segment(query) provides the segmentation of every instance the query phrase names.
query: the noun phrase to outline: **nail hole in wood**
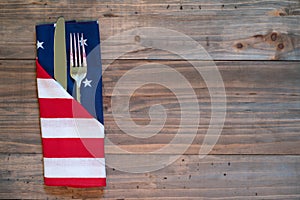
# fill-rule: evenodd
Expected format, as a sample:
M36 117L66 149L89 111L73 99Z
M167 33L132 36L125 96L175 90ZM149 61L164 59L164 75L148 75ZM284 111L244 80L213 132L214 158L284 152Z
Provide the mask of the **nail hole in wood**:
M243 44L241 43L237 43L236 46L238 49L242 49L243 48Z
M277 33L272 33L271 35L271 39L272 41L276 41L277 39Z
M278 44L278 48L282 50L284 48L284 44L283 43L279 43L281 44Z

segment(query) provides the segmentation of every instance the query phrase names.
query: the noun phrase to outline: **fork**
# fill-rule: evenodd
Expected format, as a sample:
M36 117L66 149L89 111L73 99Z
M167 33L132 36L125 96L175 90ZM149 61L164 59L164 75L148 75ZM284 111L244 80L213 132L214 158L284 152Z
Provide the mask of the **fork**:
M72 78L76 83L76 98L79 103L81 101L81 97L80 90L82 80L86 77L87 73L87 63L85 49L83 41L83 33L81 33L81 41L79 38L79 33L75 34L76 33L70 33L70 74ZM73 47L74 44L74 49ZM73 55L74 52L74 57Z

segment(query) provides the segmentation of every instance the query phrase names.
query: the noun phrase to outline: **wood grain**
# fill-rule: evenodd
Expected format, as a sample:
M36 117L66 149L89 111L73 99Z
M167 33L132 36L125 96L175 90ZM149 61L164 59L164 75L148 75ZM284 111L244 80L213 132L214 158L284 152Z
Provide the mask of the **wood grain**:
M232 156L210 156L200 159L197 155L183 156L172 164L164 168L154 172L135 174L126 173L107 167L108 188L102 189L98 188L82 189L77 189L61 187L51 187L43 186L42 173L42 156L39 154L16 154L8 155L0 154L1 163L0 192L1 198L10 199L22 198L23 199L42 199L46 198L51 199L83 199L101 199L154 199L158 198L167 199L251 199L300 199L299 181L300 171L298 170L300 166L300 156L244 156L240 155Z
M263 62L236 61L232 62L216 62L224 82L227 97L227 114L225 124L219 140L211 154L300 154L300 140L299 135L300 125L299 98L300 94L299 85L299 62ZM103 75L104 107L106 135L112 142L131 152L147 152L159 149L169 143L177 133L180 123L181 110L176 97L169 89L156 84L149 84L140 88L133 93L130 102L130 111L133 121L140 125L147 125L150 121L148 113L151 106L157 104L164 106L168 115L166 122L159 133L152 137L145 139L138 139L128 135L118 127L112 113L112 106L121 112L127 104L121 103L112 105L113 89L120 78L135 67L147 64L157 63L158 61L118 60L107 68ZM36 91L35 68L34 61L23 61L21 67L18 61L1 61L0 73L4 77L0 80L1 112L1 141L0 152L5 153L41 153L39 117ZM201 114L197 135L193 143L185 154L197 154L200 148L207 130L211 116L210 105L210 97L206 85L201 77L190 64L185 61L161 61L160 64L166 65L182 74L191 84L197 96ZM186 93L186 89L175 81L171 86L178 87L185 96L184 103L188 107L193 97ZM189 117L192 125L198 112L191 107ZM122 95L122 90L128 89L133 86L129 83L120 87L118 95ZM187 127L182 138L192 134L193 127ZM145 134L152 133L154 128L160 128L155 126L144 130ZM107 145L107 153L114 153L111 148ZM201 62L203 67L209 62ZM177 145L185 145L185 142Z
M202 0L197 2L190 0L176 2L172 1L140 1L128 2L110 1L98 2L88 1L83 3L79 1L63 1L59 2L45 1L16 1L2 1L0 17L1 24L0 33L1 37L0 46L0 59L35 59L35 43L34 32L36 24L54 22L61 14L68 20L75 19L88 20L92 19L99 20L101 37L103 42L109 37L135 28L146 27L154 27L171 29L184 34L198 42L209 54L215 60L299 60L300 48L299 10L300 5L298 0L282 1L259 1L251 0L239 2L232 0L225 1L217 0L212 1ZM102 51L103 58L111 58L137 44L134 39L139 36L141 49L123 57L129 59L178 59L178 56L160 50L154 47L150 48L144 46L143 41L154 41L163 35L152 35L148 37L134 34L127 41L115 40L108 50ZM181 41L177 34L167 38L169 43L175 44ZM208 59L202 55L196 55L194 59L202 60ZM274 32L278 37L270 37Z
M0 199L111 199L115 200L140 199L169 199L195 200L202 199L300 199L300 70L299 66L300 50L300 0L247 0L243 1L229 0L182 0L178 1L140 0L125 1L113 0L92 1L66 0L62 1L42 0L1 0L0 5L0 194ZM174 162L157 171L139 174L122 172L108 164L107 169L108 186L104 188L79 189L62 187L44 187L43 178L42 152L36 84L35 61L36 53L35 24L54 23L59 16L64 16L66 20L98 20L100 25L103 64L107 64L122 52L127 52L112 63L103 73L103 91L106 137L116 145L128 151L128 154L119 154L110 145L106 145L106 160L123 158L131 154L147 154L165 146L174 138L180 125L181 108L175 94L169 88L156 84L147 84L137 89L132 96L129 104L131 119L138 125L144 126L150 123L149 108L156 104L163 105L168 117L158 135L144 139L139 139L126 134L117 124L111 109L115 107L119 115L127 106L114 101L121 97L123 92L135 86L129 82L117 88L118 96L113 93L117 83L124 74L141 65L158 63L166 65L186 78L194 91L200 107L200 119L197 134L192 143L182 156ZM211 116L211 102L206 83L187 60L198 61L202 67L209 71L209 61L214 60L222 76L226 90L227 106L227 116L220 138L208 156L200 160L198 153L208 128ZM179 93L185 96L183 103L189 110L189 123L196 119L197 112L191 105L193 97L181 83L172 82L171 86ZM158 46L179 50L191 43L185 42L188 37L199 43L211 58L204 51L196 53L193 48L183 52L185 59ZM176 32L167 37L158 30L152 34L135 29L145 27L167 28ZM191 136L192 127L186 126L184 134L178 136L183 140L173 145L175 149L186 145L184 139ZM114 38L113 42L105 43L112 36L123 33L129 30L127 39ZM177 152L167 152L171 154L158 154L162 160ZM155 126L142 132L146 134L154 132ZM162 115L152 113L156 119ZM212 87L217 90L220 85L216 84ZM144 75L136 72L136 77ZM147 163L148 167L157 163ZM166 72L165 77L172 76Z

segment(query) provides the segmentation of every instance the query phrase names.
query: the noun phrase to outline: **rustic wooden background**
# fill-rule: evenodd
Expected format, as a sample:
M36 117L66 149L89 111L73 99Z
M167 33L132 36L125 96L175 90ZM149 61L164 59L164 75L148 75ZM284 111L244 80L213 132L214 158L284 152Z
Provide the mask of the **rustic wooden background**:
M61 1L33 0L1 0L0 5L0 128L0 198L7 199L132 199L300 199L300 33L300 0L197 0L160 1L156 0L134 0L122 1L114 0L92 1L66 0ZM170 90L158 85L148 85L137 90L131 99L130 106L132 116L137 124L149 124L148 107L158 103L165 106L169 117L162 131L156 136L142 141L128 136L119 129L112 116L111 106L112 90L116 82L126 71L143 64L157 62L170 66L185 75L194 88L201 106L201 120L198 133L193 143L181 158L167 167L154 172L135 174L123 172L107 167L108 186L104 188L77 189L62 187L48 187L43 185L42 152L36 87L35 58L36 53L35 24L54 22L59 16L63 16L68 20L99 20L102 41L113 35L138 27L164 27L184 33L201 44L215 61L223 78L226 89L228 105L225 125L218 142L207 158L199 159L198 152L210 120L209 96L201 78L196 76L190 64L166 52L155 49L144 49L126 54L111 65L105 73L103 80L106 136L123 148L133 152L154 150L168 143L177 131L180 108L174 95ZM102 52L104 64L113 52ZM207 61L200 57L198 59L205 66ZM124 47L116 46L115 51Z

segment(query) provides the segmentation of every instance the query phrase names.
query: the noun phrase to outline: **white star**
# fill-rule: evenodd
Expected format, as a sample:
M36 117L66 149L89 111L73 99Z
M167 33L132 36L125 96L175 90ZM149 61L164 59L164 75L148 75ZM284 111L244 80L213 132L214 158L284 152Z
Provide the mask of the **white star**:
M56 27L56 23L55 22L53 26Z
M92 80L88 80L87 78L82 82L84 83L84 87L88 87L86 86L92 87L91 84Z
M80 44L82 47L83 43L85 46L89 46L87 44L87 39L83 39L83 36L80 40Z
M41 48L44 49L43 44L44 42L37 41L37 49Z

